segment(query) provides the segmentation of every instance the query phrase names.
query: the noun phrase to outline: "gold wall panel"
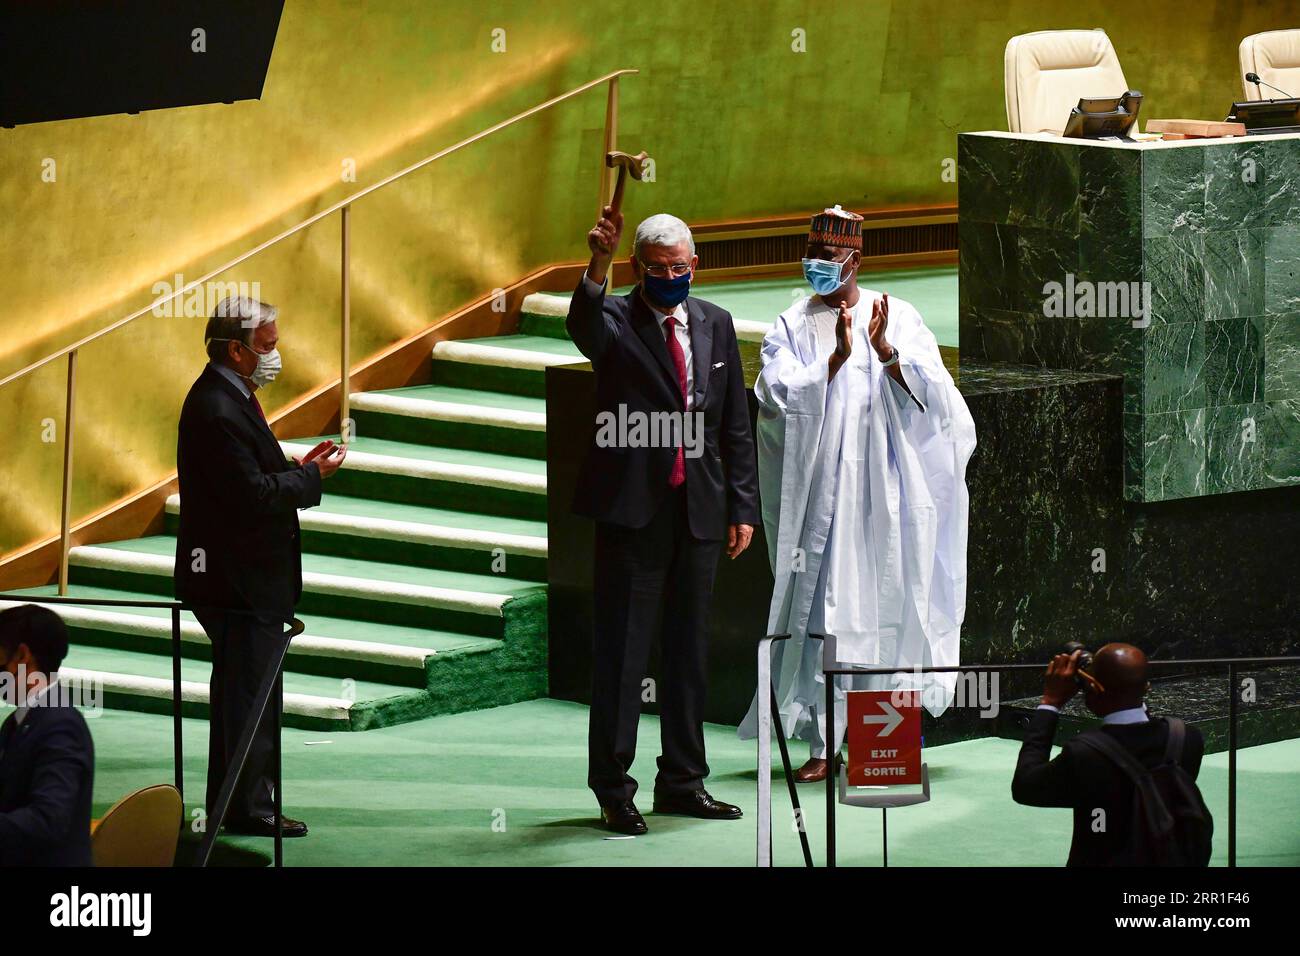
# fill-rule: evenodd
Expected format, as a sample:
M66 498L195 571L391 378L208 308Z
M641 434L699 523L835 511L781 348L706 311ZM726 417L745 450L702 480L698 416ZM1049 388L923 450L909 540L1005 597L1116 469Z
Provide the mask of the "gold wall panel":
M1017 0L994 4L932 0L828 4L663 0L654 4L288 0L261 101L43 124L0 131L0 376L152 301L154 283L194 277L355 190L488 125L611 70L633 66L643 73L622 80L620 145L654 157L656 181L628 188L629 220L664 208L695 222L772 215L839 202L856 207L953 202L957 187L942 177L959 131L1004 127L1001 53L1010 35L1037 29L1101 26L1113 36L1129 82L1146 94L1143 116L1220 117L1240 91L1235 45L1245 33L1291 25L1292 4L1159 0L1128 6L1097 0ZM596 199L604 94L596 89L363 199L353 212L353 357L358 361L460 305L547 262L580 259ZM202 366L201 316L146 317L81 355L74 513L84 515L159 479L174 467L175 419L184 393ZM223 280L259 282L263 298L281 307L285 373L263 398L269 411L337 375L339 279L338 220L334 217L241 265ZM61 444L47 441L50 419L62 430L63 363L0 390L7 440L0 486L0 553L57 531ZM356 162L357 182L341 181L348 159ZM504 30L505 52L493 52L494 30ZM42 180L47 159L54 162L55 182Z

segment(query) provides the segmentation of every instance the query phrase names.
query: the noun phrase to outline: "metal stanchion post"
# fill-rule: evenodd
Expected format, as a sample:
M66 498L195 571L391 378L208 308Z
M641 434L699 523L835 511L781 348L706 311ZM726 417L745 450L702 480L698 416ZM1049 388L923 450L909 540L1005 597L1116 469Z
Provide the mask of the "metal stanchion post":
M182 687L180 606L174 606L171 610L172 652L174 777L176 787L184 806L183 733L182 708L183 699Z
M1228 867L1236 867L1236 802L1238 727L1238 690L1237 669L1235 664L1229 664L1229 744L1228 767Z

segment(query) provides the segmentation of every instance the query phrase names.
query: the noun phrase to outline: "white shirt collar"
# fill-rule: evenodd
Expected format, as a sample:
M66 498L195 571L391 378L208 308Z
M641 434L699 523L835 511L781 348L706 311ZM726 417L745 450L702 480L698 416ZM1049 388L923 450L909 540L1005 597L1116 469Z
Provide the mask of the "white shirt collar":
M239 375L227 366L213 362L207 363L229 381L236 386L245 398L249 398L252 394L250 388Z
M54 687L57 682L57 675L52 681L36 693L31 695L26 698L26 703L22 706L17 707L15 711L15 725L19 727L26 718L28 710L33 706L40 706L41 703Z
M684 302L677 305L671 315L666 314L653 308L642 297L646 306L653 313L660 328L663 328L664 320L671 317L682 327L688 327L688 314Z
M1113 725L1132 724L1146 722L1150 719L1143 704L1137 707L1112 712L1103 718L1103 725Z

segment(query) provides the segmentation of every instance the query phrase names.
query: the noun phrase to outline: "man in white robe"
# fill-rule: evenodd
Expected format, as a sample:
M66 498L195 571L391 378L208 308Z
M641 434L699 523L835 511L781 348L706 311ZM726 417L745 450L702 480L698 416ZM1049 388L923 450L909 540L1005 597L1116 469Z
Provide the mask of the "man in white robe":
M857 285L862 239L862 218L837 206L813 218L804 273L816 291L782 314L763 342L763 370L755 387L759 405L757 436L762 515L775 582L767 631L791 637L774 645L773 677L785 733L810 741L810 759L796 774L801 783L825 779L830 753L840 751L846 726L846 689L920 690L924 705L937 717L951 704L956 676L903 673L836 680L834 747L826 743L822 642L808 635L833 635L839 665L908 668L959 664L959 636L965 608L967 517L966 465L976 444L972 418L941 358L935 338L912 305ZM743 738L757 733L757 696L739 730Z

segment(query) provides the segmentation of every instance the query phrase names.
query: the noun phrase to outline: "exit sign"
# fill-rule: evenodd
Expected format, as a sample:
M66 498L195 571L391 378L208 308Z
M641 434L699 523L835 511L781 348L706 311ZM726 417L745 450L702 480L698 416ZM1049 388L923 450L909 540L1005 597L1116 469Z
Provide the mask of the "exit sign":
M920 784L922 780L921 769L921 697L918 691L853 691L848 693L847 741L848 747L847 784L854 786Z

